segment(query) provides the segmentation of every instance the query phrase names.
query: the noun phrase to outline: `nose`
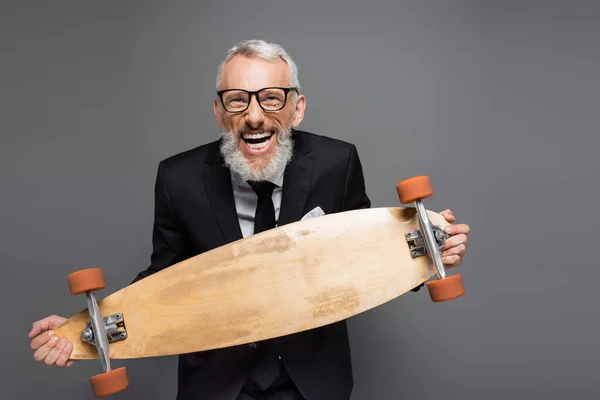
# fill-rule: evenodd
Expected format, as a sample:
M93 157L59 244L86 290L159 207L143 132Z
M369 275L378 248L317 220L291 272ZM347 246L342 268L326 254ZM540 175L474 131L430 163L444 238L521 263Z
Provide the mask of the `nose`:
M255 96L251 96L250 103L246 112L246 117L245 117L247 125L253 129L259 128L264 122L264 116L263 111L259 104Z

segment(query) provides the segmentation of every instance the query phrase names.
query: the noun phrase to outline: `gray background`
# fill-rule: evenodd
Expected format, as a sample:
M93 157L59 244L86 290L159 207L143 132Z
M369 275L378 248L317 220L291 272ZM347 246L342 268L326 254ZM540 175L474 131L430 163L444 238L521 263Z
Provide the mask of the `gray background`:
M34 363L27 335L33 321L51 313L70 315L83 307L82 299L69 296L65 276L74 269L103 266L109 284L102 296L125 286L149 262L155 170L159 160L217 137L212 108L215 68L230 46L247 37L280 42L296 59L309 107L302 128L356 143L364 164L368 191L375 206L397 206L396 181L417 174L430 174L437 195L425 203L430 209L452 208L459 221L471 224L470 247L461 269L469 294L456 302L431 304L427 292L411 293L350 320L355 376L354 399L586 399L600 396L598 333L597 250L600 101L600 6L597 2L553 1L444 1L362 2L305 0L285 4L273 1L213 2L137 1L3 2L0 11L1 51L0 96L1 228L2 380L2 399L92 399L87 378L101 369L98 362L82 362L65 371ZM176 388L175 357L117 362L128 367L132 387L114 398L173 399Z

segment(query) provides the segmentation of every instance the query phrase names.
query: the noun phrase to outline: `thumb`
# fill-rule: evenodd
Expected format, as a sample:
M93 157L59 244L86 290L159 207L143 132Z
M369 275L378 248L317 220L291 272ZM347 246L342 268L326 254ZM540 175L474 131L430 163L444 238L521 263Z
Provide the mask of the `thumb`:
M446 219L446 221L450 222L451 223L455 221L456 219L451 210L449 209L443 210L445 211L440 212L440 215Z
M32 328L28 335L29 338L33 338L37 336L42 332L54 329L63 323L66 319L62 317L56 315L52 315L45 318L35 322L32 324Z

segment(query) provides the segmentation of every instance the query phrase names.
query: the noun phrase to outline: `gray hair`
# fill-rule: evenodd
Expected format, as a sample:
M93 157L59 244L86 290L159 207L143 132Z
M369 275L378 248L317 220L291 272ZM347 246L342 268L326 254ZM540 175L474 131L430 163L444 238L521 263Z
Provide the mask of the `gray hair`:
M298 78L298 70L296 64L285 50L281 46L274 43L268 43L262 40L246 40L238 43L228 51L227 55L218 67L216 85L217 90L219 91L223 76L223 72L228 61L237 55L243 55L249 57L256 57L271 61L280 58L287 64L290 77L290 86L297 87L299 92L301 91Z

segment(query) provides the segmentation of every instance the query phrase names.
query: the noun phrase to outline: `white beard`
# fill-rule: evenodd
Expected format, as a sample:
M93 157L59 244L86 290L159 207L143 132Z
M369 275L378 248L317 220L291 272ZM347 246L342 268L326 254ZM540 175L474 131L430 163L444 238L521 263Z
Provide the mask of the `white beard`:
M244 181L250 180L255 181L271 180L281 174L292 159L293 151L293 145L291 128L277 130L276 139L278 143L277 149L273 158L265 167L259 168L251 166L239 149L239 144L240 134L232 132L221 132L221 138L220 151L225 161L226 166L241 176Z

